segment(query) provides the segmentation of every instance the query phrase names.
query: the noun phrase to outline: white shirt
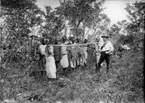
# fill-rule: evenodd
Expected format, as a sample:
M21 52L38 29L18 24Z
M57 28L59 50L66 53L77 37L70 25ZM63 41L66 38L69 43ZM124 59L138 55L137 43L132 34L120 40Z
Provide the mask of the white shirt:
M105 51L108 55L111 51L112 53L114 50L113 44L109 41L108 41L104 47L103 47L101 51Z
M52 44L49 48L50 51L53 55L54 50Z
M46 56L50 56L50 55L53 56L54 54L53 46L51 45L47 49L49 53L46 53ZM49 54L50 53L50 54Z
M40 45L39 47L41 55L46 55L45 50L45 49L47 45Z
M64 43L63 45L62 43L61 52L63 54L67 54L67 48Z

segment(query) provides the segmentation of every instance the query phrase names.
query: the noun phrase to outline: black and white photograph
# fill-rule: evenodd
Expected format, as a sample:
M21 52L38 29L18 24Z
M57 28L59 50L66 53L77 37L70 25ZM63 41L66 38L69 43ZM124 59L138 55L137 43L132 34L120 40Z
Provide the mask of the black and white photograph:
M144 46L145 24L145 0L0 0L0 103L145 103L144 90Z

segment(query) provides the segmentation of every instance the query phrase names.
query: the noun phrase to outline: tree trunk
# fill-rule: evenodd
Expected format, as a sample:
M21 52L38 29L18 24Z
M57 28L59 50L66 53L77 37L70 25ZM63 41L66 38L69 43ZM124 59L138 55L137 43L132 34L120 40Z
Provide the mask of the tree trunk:
M76 27L76 36L78 36L78 29L80 25L80 23L81 23L83 19L81 19L77 22L79 23L76 23L75 29Z
M83 24L83 42L85 39L85 26Z

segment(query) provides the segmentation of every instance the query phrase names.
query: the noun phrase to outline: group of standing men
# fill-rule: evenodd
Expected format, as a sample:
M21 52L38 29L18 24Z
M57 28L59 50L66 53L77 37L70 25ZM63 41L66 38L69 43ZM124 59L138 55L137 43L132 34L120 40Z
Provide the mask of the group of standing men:
M50 45L46 44L45 39L42 39L40 44L39 47L40 58L39 63L40 68L43 69L45 68L47 76L52 79L56 79L56 73L60 65L62 67L64 72L65 72L68 67L75 68L77 65L78 63L80 66L80 61L82 61L84 66L85 64L86 66L88 54L87 51L87 45L80 47L81 46L77 45L77 41L73 41L72 39L71 43L66 39L61 40L63 41L57 40L55 41L55 45ZM109 37L107 36L102 36L103 40L103 45L101 45L98 38L96 38L96 42L94 43L95 47L95 55L97 59L96 64L96 72L98 72L100 70L102 62L105 60L107 65L107 72L109 71L110 61L110 56L113 54L114 48L112 44L109 40ZM86 41L83 42L86 43ZM72 45L67 45L70 44ZM76 48L79 47L81 48Z

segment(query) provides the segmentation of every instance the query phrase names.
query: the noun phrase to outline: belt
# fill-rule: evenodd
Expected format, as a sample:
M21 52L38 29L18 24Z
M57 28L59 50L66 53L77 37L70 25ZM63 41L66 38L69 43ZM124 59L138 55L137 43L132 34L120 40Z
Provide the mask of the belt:
M102 53L101 51L101 54L105 54L107 53L103 51Z
M64 55L68 55L66 54L61 54Z

